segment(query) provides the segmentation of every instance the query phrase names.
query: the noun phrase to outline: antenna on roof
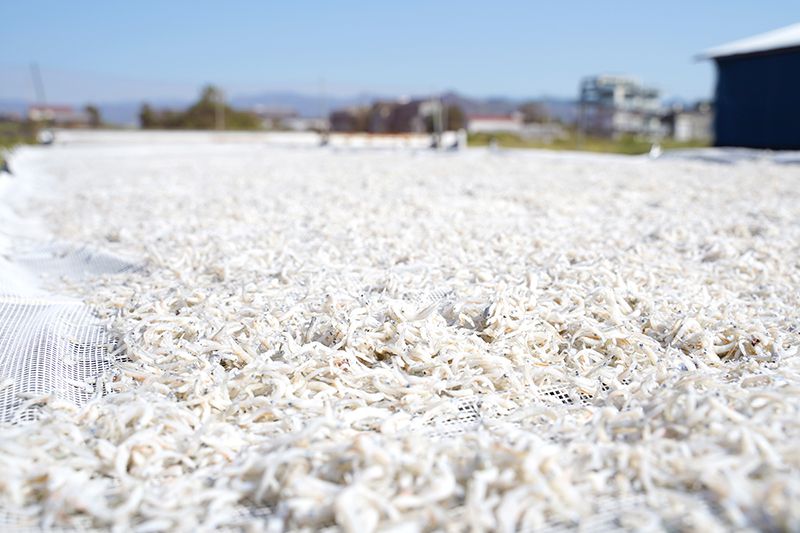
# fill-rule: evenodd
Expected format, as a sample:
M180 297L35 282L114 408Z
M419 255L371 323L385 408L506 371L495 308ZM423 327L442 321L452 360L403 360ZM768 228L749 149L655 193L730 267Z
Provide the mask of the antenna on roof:
M37 102L41 104L46 104L46 97L42 80L42 79L38 65L36 62L30 64L32 78L36 95Z

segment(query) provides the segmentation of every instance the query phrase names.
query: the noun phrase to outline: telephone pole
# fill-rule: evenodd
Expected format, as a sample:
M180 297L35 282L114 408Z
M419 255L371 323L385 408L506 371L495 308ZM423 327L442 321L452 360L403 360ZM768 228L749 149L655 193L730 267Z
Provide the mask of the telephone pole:
M225 129L224 102L224 97L222 89L218 89L217 94L215 109L215 129L221 131Z
M31 63L30 67L31 73L32 78L36 95L37 102L40 104L46 104L46 97L44 87L42 80L40 71L37 63Z

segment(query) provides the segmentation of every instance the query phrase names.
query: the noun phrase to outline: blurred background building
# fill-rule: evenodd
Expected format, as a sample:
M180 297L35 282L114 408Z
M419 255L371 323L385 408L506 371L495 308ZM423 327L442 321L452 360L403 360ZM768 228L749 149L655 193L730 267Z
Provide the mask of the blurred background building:
M523 116L521 112L514 112L507 114L474 114L468 115L467 119L468 131L471 133L498 133L502 132L517 133L521 133L523 126Z
M671 106L665 113L662 120L667 136L678 142L703 141L710 141L713 135L712 126L713 115L711 103L702 101L690 106L679 104Z
M29 107L27 115L28 120L43 123L53 127L88 127L93 120L90 106L81 110L77 110L71 106L67 105L59 105L37 104Z
M418 98L420 99L375 100L370 105L355 106L334 110L329 117L330 129L334 132L362 132L378 134L413 133L431 133L437 131L461 129L464 119L462 111L458 107L445 105L440 98Z
M662 110L659 90L644 86L635 78L624 76L600 75L586 78L581 81L579 91L579 128L585 133L603 136L637 135L660 136L666 132L662 122Z
M286 106L269 106L262 104L258 104L252 108L252 112L260 118L262 122L262 127L266 130L276 130L291 129L287 126L291 120L298 118L298 113L293 108Z

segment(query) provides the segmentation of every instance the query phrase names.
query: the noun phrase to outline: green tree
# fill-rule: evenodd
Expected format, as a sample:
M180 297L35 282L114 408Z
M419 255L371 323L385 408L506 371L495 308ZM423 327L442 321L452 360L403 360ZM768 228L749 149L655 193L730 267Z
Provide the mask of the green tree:
M449 105L446 109L446 114L447 120L446 129L450 131L456 131L460 129L466 128L466 117L461 107L457 105Z
M258 130L262 129L262 120L254 113L239 111L226 107L225 112L225 123L227 129L236 130Z
M206 130L221 127L234 130L258 130L262 127L260 118L253 113L236 110L225 104L222 91L213 85L207 85L202 90L198 101L184 111L167 111L156 112L148 104L144 104L140 113L140 119L141 127L145 129L157 128L172 129L193 129Z
M538 123L547 122L549 117L543 106L537 102L530 101L523 104L519 107L519 110L522 114L524 123Z
M153 129L159 127L159 123L157 114L149 104L144 103L141 108L139 113L139 117L140 127L143 129Z
M224 104L224 97L222 91L217 87L213 85L207 85L202 89L200 98L199 103L213 104L222 103Z
M85 112L88 116L89 126L93 128L99 128L102 124L102 120L100 111L98 107L92 104L90 104L85 107Z
M182 118L179 122L178 127L186 129L216 129L218 113L220 114L220 120L224 119L225 109L225 105L222 93L218 88L212 85L206 85L201 92L200 99L194 104L186 110Z
M221 125L224 129L239 130L254 130L261 129L261 120L253 113L238 111L225 104L222 91L213 85L208 85L202 89L199 101L186 110L181 119L178 127L188 129L214 129Z

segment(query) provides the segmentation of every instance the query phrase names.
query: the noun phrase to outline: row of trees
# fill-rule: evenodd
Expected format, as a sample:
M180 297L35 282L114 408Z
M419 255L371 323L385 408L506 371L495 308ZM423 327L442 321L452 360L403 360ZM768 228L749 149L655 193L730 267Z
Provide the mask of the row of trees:
M256 130L261 129L261 120L253 113L235 110L224 102L223 93L216 87L210 85L203 88L199 100L184 111L164 110L156 110L146 103L142 107L139 114L140 125L144 129L216 129L239 130Z

